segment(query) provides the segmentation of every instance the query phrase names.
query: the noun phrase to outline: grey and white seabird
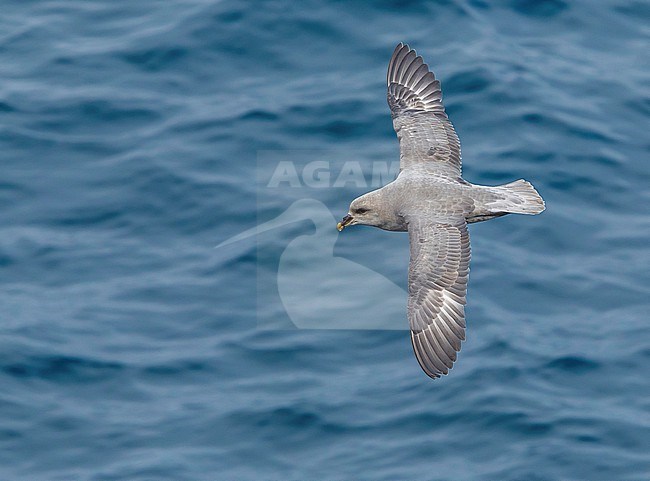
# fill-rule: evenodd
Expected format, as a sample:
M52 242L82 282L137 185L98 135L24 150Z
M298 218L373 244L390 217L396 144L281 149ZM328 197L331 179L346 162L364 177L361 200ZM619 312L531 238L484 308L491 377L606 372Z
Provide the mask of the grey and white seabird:
M461 155L460 142L443 106L440 83L415 51L401 43L395 49L388 66L387 83L387 98L400 146L400 173L394 181L379 189L360 196L351 203L348 213L337 226L340 231L347 226L363 224L391 231L408 231L410 244L410 261L408 279L408 302L407 311L413 348L417 359L424 372L433 379L447 374L455 362L465 336L466 325L464 311L470 259L470 245L467 224L484 221L512 213L535 215L545 210L544 201L531 184L524 180L493 187L470 184L461 177Z

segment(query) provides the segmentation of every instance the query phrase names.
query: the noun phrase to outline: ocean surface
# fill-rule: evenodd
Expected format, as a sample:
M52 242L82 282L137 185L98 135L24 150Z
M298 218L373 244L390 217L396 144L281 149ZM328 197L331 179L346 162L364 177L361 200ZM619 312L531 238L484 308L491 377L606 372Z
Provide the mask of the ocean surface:
M650 8L648 2L623 0L237 1L2 0L0 34L0 480L353 481L648 481L650 477L650 56ZM333 229L353 198L375 187L399 151L385 98L385 72L392 50L400 40L416 48L442 81L445 105L462 141L465 179L490 186L525 178L535 185L548 204L542 216L511 216L471 226L472 258L467 310L468 338L450 375L434 382L422 373L411 350L404 307L408 252L408 236L369 228Z

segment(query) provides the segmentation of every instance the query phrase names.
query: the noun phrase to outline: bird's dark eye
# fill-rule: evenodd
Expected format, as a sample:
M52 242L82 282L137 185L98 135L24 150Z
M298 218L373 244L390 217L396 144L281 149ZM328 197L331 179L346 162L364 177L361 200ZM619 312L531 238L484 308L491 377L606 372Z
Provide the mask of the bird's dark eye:
M369 209L361 207L356 209L355 210L355 214L363 214L369 211L367 210Z

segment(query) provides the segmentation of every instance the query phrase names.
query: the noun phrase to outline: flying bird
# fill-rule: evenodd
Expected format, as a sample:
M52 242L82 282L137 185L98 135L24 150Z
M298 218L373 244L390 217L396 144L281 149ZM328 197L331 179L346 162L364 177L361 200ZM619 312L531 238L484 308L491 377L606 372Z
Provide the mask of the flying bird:
M367 225L390 231L403 231L409 233L410 255L407 313L413 349L420 367L433 379L449 373L465 338L466 321L464 312L470 260L470 242L467 225L514 213L534 215L543 212L546 204L532 185L523 179L495 187L471 184L462 178L460 141L444 109L440 83L419 55L407 45L400 43L395 49L389 63L387 77L387 99L400 146L400 172L395 180L381 188L365 194L352 201L348 214L336 225L339 231L350 225Z

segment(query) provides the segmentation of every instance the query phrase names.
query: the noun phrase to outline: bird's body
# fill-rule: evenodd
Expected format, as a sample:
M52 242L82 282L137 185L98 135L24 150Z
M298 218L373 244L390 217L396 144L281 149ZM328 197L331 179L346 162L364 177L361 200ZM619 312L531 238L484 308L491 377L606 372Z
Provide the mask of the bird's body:
M400 142L400 172L395 181L352 201L348 215L338 225L339 231L348 225L361 224L374 226L385 230L409 232L410 251L408 315L414 352L423 370L433 379L448 373L465 338L464 306L469 269L470 251L467 224L491 219L511 213L538 214L544 210L544 201L530 184L523 180L495 187L474 185L461 178L460 142L444 110L439 82L417 54L406 45L398 44L389 63L387 80L388 100L395 130Z
M447 217L456 218L462 216L468 224L487 220L510 213L527 213L519 210L536 208L527 204L525 199L518 198L517 188L521 188L524 193L531 189L530 184L522 180L503 186L490 187L472 184L459 177L453 178L428 171L424 168L414 166L401 172L395 180L382 188L368 193L357 199L371 202L384 208L379 222L375 227L391 231L408 231L407 219L410 214L419 215L425 211L430 215L440 219Z

